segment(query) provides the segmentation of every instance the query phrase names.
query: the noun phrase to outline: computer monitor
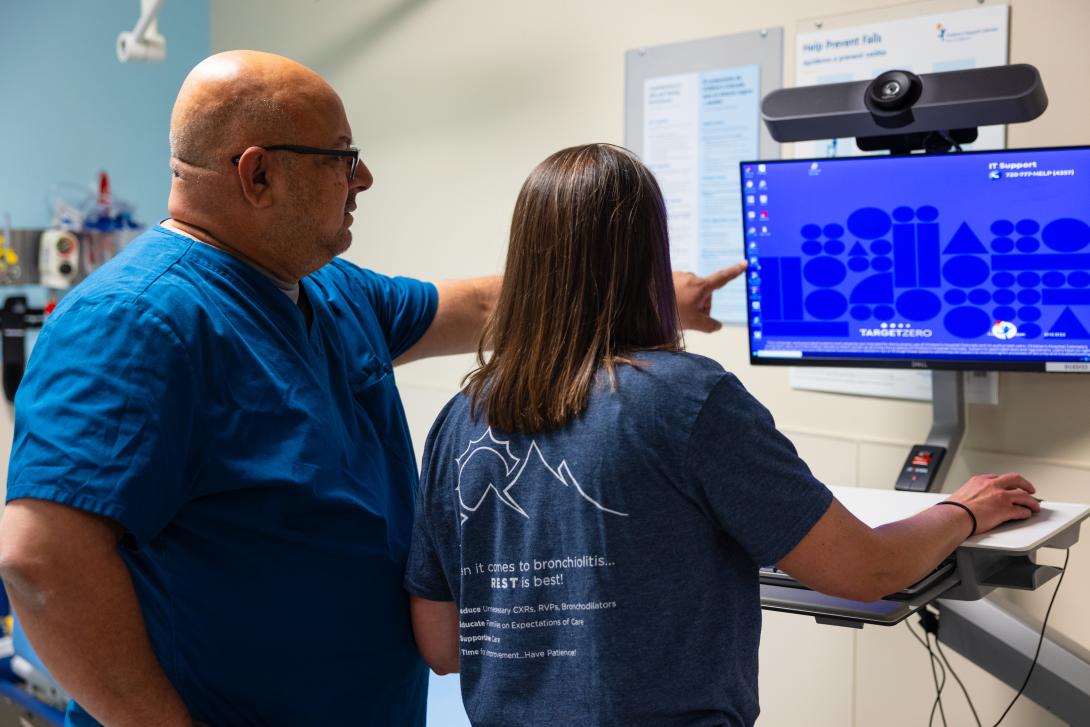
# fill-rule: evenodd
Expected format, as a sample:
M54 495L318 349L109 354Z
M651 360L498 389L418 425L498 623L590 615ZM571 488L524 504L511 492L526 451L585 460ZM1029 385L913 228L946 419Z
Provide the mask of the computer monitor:
M741 162L740 167L743 217L747 256L747 306L751 362L761 364L997 370L1090 371L1090 146L921 155Z

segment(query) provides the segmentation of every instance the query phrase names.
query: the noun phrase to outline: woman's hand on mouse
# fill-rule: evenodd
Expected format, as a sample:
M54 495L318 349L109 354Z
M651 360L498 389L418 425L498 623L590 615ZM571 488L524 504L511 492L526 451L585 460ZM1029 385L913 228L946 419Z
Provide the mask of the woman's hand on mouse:
M1031 483L1017 473L1007 473L1002 475L986 474L973 476L965 484L949 497L947 501L959 503L969 508L976 519L976 534L984 533L1007 521L1025 519L1040 511L1039 501L1031 495L1037 490Z

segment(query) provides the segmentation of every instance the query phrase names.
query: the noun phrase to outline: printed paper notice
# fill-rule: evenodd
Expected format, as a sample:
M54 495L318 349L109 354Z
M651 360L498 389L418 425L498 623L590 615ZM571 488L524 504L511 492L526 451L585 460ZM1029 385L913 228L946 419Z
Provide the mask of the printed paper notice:
M796 34L796 86L871 80L887 70L898 69L920 74L1003 65L1007 63L1008 29L1008 6L990 5L956 12L932 14L891 21ZM799 143L795 149L795 158L842 156L859 154L853 138ZM977 143L964 148L997 149L1004 147L1004 126L981 127Z
M752 65L652 78L644 82L644 161L656 176L666 202L673 270L688 270L703 276L744 259L739 162L759 157L759 65ZM712 315L720 321L738 323L745 321L745 289L729 285L715 295Z

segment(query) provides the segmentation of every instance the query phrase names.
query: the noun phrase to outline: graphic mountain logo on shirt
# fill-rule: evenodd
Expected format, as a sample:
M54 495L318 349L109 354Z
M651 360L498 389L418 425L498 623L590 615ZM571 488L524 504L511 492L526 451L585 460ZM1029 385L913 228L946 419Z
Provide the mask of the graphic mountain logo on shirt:
M630 515L606 507L587 493L574 476L565 459L555 468L548 463L536 442L532 440L525 456L520 458L511 451L509 440L498 440L489 426L481 436L470 441L463 453L455 458L458 468L458 484L456 488L461 508L461 524L465 523L490 496L524 518L531 519L527 510L516 498L520 483L524 488L543 470L547 481L555 481L572 490L583 500L604 513L624 517ZM467 467L474 461L483 466Z

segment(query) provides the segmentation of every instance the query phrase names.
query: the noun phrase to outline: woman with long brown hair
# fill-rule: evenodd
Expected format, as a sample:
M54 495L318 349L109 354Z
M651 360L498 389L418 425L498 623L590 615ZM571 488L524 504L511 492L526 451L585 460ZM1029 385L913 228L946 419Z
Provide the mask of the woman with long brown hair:
M480 348L478 367L439 416L425 447L414 538L406 579L418 647L436 672L460 671L466 709L474 725L752 725L757 715L757 651L761 625L757 566L774 563L816 589L868 601L899 589L933 569L969 532L966 508L980 532L1037 507L1021 477L974 478L952 498L960 506L935 509L875 531L853 518L811 474L765 409L716 361L683 352L671 276L665 207L653 175L631 153L611 145L595 144L562 150L542 162L527 179L516 202L502 293Z

